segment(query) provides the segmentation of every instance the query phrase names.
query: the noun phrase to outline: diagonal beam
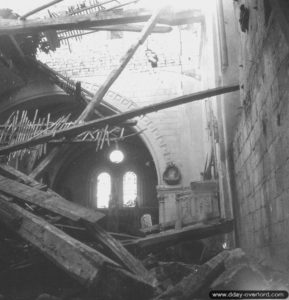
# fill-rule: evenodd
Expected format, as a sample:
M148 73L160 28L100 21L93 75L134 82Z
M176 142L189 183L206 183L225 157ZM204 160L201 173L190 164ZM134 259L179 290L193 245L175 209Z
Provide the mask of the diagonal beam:
M84 29L92 27L105 26L146 22L152 17L152 13L144 10L127 10L122 12L117 12L111 11L105 12L100 12L96 14L68 16L64 16L48 19L15 20L7 19L0 19L0 35L28 34L50 30L63 30ZM195 10L182 11L184 12L175 13L168 11L163 12L159 18L158 23L168 25L176 25L191 22L203 22L203 16Z
M80 122L90 120L94 114L95 109L96 109L109 89L112 85L117 79L131 59L139 47L141 45L142 45L154 28L156 24L160 14L163 9L159 7L154 13L149 20L142 30L140 36L136 41L128 50L121 59L119 66L112 70L105 81L100 87L96 93L76 121ZM48 156L43 159L40 163L33 171L30 175L34 178L37 178L50 164L60 152L63 153L69 148L60 149L55 147L49 154Z
M68 274L72 278L76 279L80 284L89 289L90 294L100 299L137 299L141 300L150 299L154 291L152 285L139 276L124 269L118 264L98 251L70 236L46 221L42 218L28 211L12 201L4 195L0 194L0 221L23 239L31 244L57 266Z
M0 175L0 191L4 193L40 207L48 210L74 221L86 220L88 222L93 224L95 223L104 217L104 214L94 211L90 210L79 205L75 203L69 201L61 197L57 194L53 194L48 192L45 192L8 178L4 176Z
M79 134L84 131L100 128L105 125L115 125L126 120L139 116L154 112L172 107L183 104L189 103L227 93L232 92L239 90L239 85L233 85L235 86L220 87L199 92L179 97L166 101L156 104L149 105L144 107L131 110L130 111L107 117L91 121L71 127L66 129L60 130L54 133L47 134L33 140L27 141L21 143L0 148L0 155L5 155L11 152L19 150L27 147L31 147L38 144L45 143L53 139L68 138Z
M38 12L56 4L63 1L64 0L55 0L53 1L48 3L32 10L32 11L27 12L27 13L20 17L20 20L24 20L28 17L32 15L37 13Z
M116 31L131 32L140 32L143 28L142 26L133 24L131 25L124 25L106 26L92 27L87 30L81 31L81 33L76 33L78 34L67 36L69 37L61 36L60 35L59 40L64 40L75 37L86 35L100 31L108 31L112 32ZM152 32L153 33L168 33L172 31L172 27L168 26L155 26L155 27ZM63 31L59 33L61 34L65 33L70 31Z
M154 13L146 25L143 29L139 38L135 43L131 45L131 46L122 58L121 57L120 63L116 68L112 70L108 76L105 81L100 87L96 93L86 107L77 120L78 121L84 121L89 120L93 117L94 110L100 103L105 95L109 89L119 76L125 68L137 50L144 42L151 32L156 24L162 8L158 8Z

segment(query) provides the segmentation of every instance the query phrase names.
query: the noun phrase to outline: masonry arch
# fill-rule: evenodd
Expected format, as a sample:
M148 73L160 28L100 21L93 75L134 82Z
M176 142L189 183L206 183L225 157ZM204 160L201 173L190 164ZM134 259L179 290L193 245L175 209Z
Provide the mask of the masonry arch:
M162 185L163 183L162 175L167 165L167 164L171 162L171 154L165 138L161 132L150 117L146 115L147 116L143 116L135 118L137 120L137 124L135 127L135 131L140 132L140 137L152 156L155 166L157 174L158 181L158 185ZM135 102L117 93L112 90L107 92L104 98L104 103L107 103L116 108L119 112L123 112L131 110L139 107ZM98 85L83 83L90 91L97 92Z

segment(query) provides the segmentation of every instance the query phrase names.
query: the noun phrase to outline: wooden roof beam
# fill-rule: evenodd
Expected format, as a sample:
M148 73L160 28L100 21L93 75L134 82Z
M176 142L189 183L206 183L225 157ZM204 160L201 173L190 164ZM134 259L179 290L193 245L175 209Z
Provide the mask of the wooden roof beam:
M104 82L99 88L86 107L76 121L81 122L90 120L93 116L96 109L111 86L117 79L131 59L139 47L141 45L142 45L154 28L156 24L163 9L160 8L155 11L146 24L143 28L139 37L131 46L128 50L122 57L119 65L110 72L108 76ZM60 148L54 148L49 154L33 171L30 175L36 178L42 173L55 158L60 152Z
M56 0L52 1L46 4L36 8L31 11L28 12L19 18L22 20L24 20L28 17L39 12L39 11L44 10L44 9L54 5L58 3L64 1L62 0Z
M31 147L35 145L45 143L51 140L61 138L74 136L88 130L100 128L107 125L115 125L132 118L154 112L179 105L196 101L239 90L239 85L232 85L234 86L220 87L199 92L175 98L160 103L144 106L146 107L138 108L132 110L115 115L91 121L84 123L65 129L60 130L54 133L50 133L34 139L17 144L4 147L0 149L0 155L5 155L11 152L19 150L24 148Z
M142 300L151 298L153 294L153 286L145 281L141 275L141 277L136 274L127 271L118 264L95 249L77 240L35 214L28 211L17 204L12 202L12 199L0 193L0 221L26 241L32 245L52 262L85 287L89 289L92 295L105 299L137 299Z
M23 20L1 19L0 17L0 35L4 35L27 34L37 32L41 32L49 30L63 30L84 29L93 27L97 28L99 26L108 26L126 24L146 22L151 18L152 13L144 10L127 10L122 12L115 12L111 11L105 12L100 12L96 14L68 16L63 16L55 18ZM203 22L203 17L197 10L189 10L176 13L167 10L162 13L158 21L159 24L172 25L178 25L193 22Z
M133 24L131 25L123 25L105 26L91 27L90 30L97 31L116 31L135 32L141 32L142 28L143 30L143 25ZM164 26L155 26L155 27L152 31L152 33L167 33L172 31L172 27L163 25Z

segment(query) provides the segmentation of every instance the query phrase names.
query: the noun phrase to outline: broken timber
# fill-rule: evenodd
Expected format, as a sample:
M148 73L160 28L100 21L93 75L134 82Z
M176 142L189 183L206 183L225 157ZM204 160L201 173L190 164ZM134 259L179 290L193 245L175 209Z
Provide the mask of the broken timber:
M93 115L95 108L99 105L106 93L122 72L133 56L139 47L141 46L152 31L158 19L160 14L163 9L159 7L154 13L151 17L146 25L143 29L140 36L135 43L134 42L121 59L119 64L116 68L112 70L108 76L105 81L99 88L93 97L84 110L78 118L77 121L84 121L90 120Z
M161 110L179 105L196 101L239 90L239 85L233 85L235 86L220 87L199 92L179 97L159 103L146 106L141 108L137 108L130 111L107 117L87 122L83 124L76 125L70 128L60 130L52 134L47 134L35 139L17 144L12 145L0 148L0 155L5 155L11 152L19 150L27 147L31 147L38 144L45 143L49 141L54 139L74 136L79 134L84 131L99 128L106 125L115 125L119 123L132 118Z
M106 93L122 72L133 56L139 47L139 46L143 44L146 39L152 31L155 26L160 14L163 10L162 8L158 8L153 14L141 32L140 37L131 46L121 59L119 64L116 68L111 71L103 84L99 88L79 117L77 118L77 122L81 122L90 120L94 114L95 110L101 102ZM55 158L61 152L66 152L67 147L62 150L58 148L54 148L49 154L35 169L30 176L36 177L40 175L43 171Z
M155 299L156 300L172 300L170 299L179 300L189 300L198 298L198 294L204 287L208 285L220 274L225 270L225 261L230 255L229 251L225 250L201 266L196 273L193 273L187 276L177 284L173 287L169 289Z
M81 222L84 226L99 243L104 247L106 251L110 252L110 256L126 269L148 282L153 283L154 279L150 275L149 273L139 260L138 260L127 251L121 243L116 240L108 233L106 231L96 224L92 224L88 220L83 218ZM0 164L0 174L1 174L13 180L16 180L21 183L39 189L44 186L32 178L15 169L11 167L6 165ZM62 199L58 194L49 189L48 188L48 193L53 196Z
M11 202L4 196L0 194L0 220L9 228L42 252L44 255L83 285L89 288L98 294L101 293L110 295L104 299L133 299L137 297L136 293L144 293L140 295L142 299L152 294L153 288L136 275L128 272L124 270L116 263L97 251L71 237L39 217L27 211L16 204Z
M48 3L32 10L32 11L27 12L27 13L20 17L20 20L25 20L27 17L32 15L51 6L63 1L64 0L55 0L53 1Z
M216 222L209 224L198 224L185 227L179 230L168 230L168 231L155 234L148 235L147 237L137 239L124 243L125 247L131 251L136 251L140 253L147 253L153 251L158 251L166 247L168 247L187 240L197 240L220 234L228 233L233 230L233 220L224 220L226 221L216 223Z
M15 180L19 182L27 185L33 188L35 188L39 190L45 190L46 192L56 194L51 190L49 190L47 186L35 180L29 176L12 167L8 165L2 164L0 164L0 173L1 175L13 180Z
M48 193L15 181L7 178L0 175L0 191L8 195L48 210L67 218L74 221L86 220L90 223L95 223L99 220L105 216L103 214L83 207L74 203L68 201L60 196L56 194Z
M89 28L90 32L84 32L84 34L87 34L92 33L96 31L115 31L134 32L140 32L143 30L143 26L139 25L117 25L113 26L103 26L93 27ZM166 26L155 26L155 27L152 31L152 33L167 33L172 31L172 27ZM60 40L63 39L65 38L60 38Z
M106 231L96 224L92 225L84 221L82 223L88 230L94 238L98 241L105 247L105 251L111 252L113 258L118 262L125 267L134 274L135 274L143 278L147 282L154 284L154 279L151 275L139 260L137 260L134 256L130 254L120 242L115 239L108 233Z
M152 225L152 226L140 229L140 232L144 233L146 235L154 233L158 233L166 230L175 228L177 220L173 220L175 221L168 221L163 223ZM206 224L211 223L209 222L213 220L213 218L202 222L198 221L190 221L182 220L182 226L187 226L196 224L201 223ZM214 218L215 219L220 219L218 218Z
M88 29L94 26L96 30L98 26L106 26L126 24L144 22L148 21L152 16L151 12L140 10L128 10L121 12L106 11L95 14L68 16L63 16L55 18L45 19L18 20L4 19L0 19L0 35L10 35L40 32L51 30L61 30ZM179 25L190 22L203 22L203 16L197 11L190 10L182 12L174 13L169 11L163 12L157 23L168 25Z

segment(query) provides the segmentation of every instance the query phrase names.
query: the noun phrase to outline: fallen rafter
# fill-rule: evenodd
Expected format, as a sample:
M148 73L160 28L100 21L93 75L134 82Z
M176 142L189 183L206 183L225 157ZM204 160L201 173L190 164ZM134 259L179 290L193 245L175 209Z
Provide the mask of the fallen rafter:
M204 264L200 267L196 273L195 272L187 276L182 280L174 286L170 288L153 300L172 300L170 299L179 300L185 300L201 298L197 295L204 287L209 285L217 276L225 270L225 261L230 257L230 251L224 250Z
M48 188L46 185L39 182L35 180L29 176L10 166L5 164L0 164L0 174L5 177L16 181L27 185L33 188L39 189L40 190L44 190L48 193L55 195L56 193Z
M146 282L153 283L154 279L142 264L142 263L135 258L125 249L123 245L119 242L110 234L88 218L84 218L82 217L80 221L70 218L70 220L77 222L72 227L80 226L84 231L87 230L95 241L96 240L101 245L105 252L111 258L127 270L145 280ZM7 165L0 164L0 174L4 176L9 182L19 183L23 187L25 184L28 188L33 188L34 194L39 196L37 199L41 202L41 198L43 195L42 189L43 185L29 176ZM45 194L58 199L60 203L63 198L53 191L49 189L45 189ZM78 209L81 218L82 212L86 208L79 206L73 206L72 204L71 209ZM15 195L14 190L7 193L12 200ZM97 215L101 217L105 216L97 211ZM52 210L55 213L59 214L58 210ZM43 207L42 202L38 206ZM25 201L24 197L21 196L21 199ZM38 204L36 201L31 203ZM62 228L66 228L65 224ZM51 210L46 206L45 208ZM91 212L92 215L95 212ZM69 224L68 227L71 227ZM0 189L1 191L1 184Z
M111 253L110 257L111 257L126 268L131 272L143 278L147 282L153 285L154 283L154 278L147 270L140 261L135 258L132 254L127 251L125 247L102 228L96 224L93 225L85 221L81 221L84 226L97 241L100 242L105 249L104 250Z
M116 125L126 120L139 116L154 112L179 105L196 101L239 90L239 85L235 85L233 86L221 87L207 90L200 92L191 94L184 96L179 97L166 101L156 104L149 105L144 107L135 109L130 111L107 117L87 122L82 124L76 125L70 128L60 130L56 132L44 135L38 138L36 138L30 141L26 141L21 143L0 148L0 155L6 155L14 151L40 144L45 143L51 140L61 138L71 138L85 131L89 130L93 130L108 125Z
M119 9L129 5L137 3L140 0L136 0L119 3L119 1L115 0L109 1L105 1L101 3L96 0L91 1L88 4L87 1L82 3L76 7L70 6L64 15L85 15L94 13L95 14L106 12L113 10ZM74 38L77 40L81 40L82 36L102 30L109 31L130 31L137 32L142 30L142 27L138 25L133 24L131 25L124 25L108 26L93 28L93 27L88 30L58 30L57 33L58 40L66 42L69 39ZM165 33L171 31L172 28L167 26L163 26L159 27L155 27L153 31L155 33ZM57 13L49 12L49 14L52 18L56 18L60 16Z
M172 220L174 221L168 221L163 223L152 225L152 226L140 229L140 232L144 233L145 235L149 235L149 234L162 232L167 230L175 228L177 220ZM182 225L185 226L194 225L199 223L200 225L200 221L193 221L195 222L190 221L182 220ZM213 221L213 219L211 219L206 222L210 221ZM215 219L217 219L216 217ZM205 222L204 223L205 225Z
M56 4L63 1L64 0L55 0L53 1L52 1L46 4L32 10L28 12L20 17L20 20L24 20L28 17L32 15L37 13L38 12Z
M143 26L134 24L130 24L132 25L121 25L101 26L93 27L89 28L89 31L91 32L84 31L81 35L87 34L99 31L115 31L134 32L140 32L143 30ZM152 31L152 33L168 33L172 31L172 27L166 26L156 26ZM58 39L63 40L77 36L79 35L74 35L76 36L62 37L61 37Z
M36 110L34 114L33 120L29 120L27 111L18 112L20 111L14 111L3 125L0 125L0 145L3 146L16 144L22 141L28 141L38 137L44 134L56 132L56 131L76 125L76 122L70 121L69 120L70 115L62 117L54 121L51 121L50 114L43 118L38 118L38 110ZM96 146L96 151L101 150L105 145L109 146L112 141L123 140L132 135L124 135L125 127L112 127L106 126L103 128L84 132L70 140L64 141L67 143L80 143L93 142ZM9 160L16 157L21 159L26 154L30 154L32 150L39 159L44 154L46 154L46 143L32 148L26 148L9 154ZM51 140L50 143L63 143L62 140ZM129 121L128 125L134 123Z
M73 221L78 221L85 220L90 223L94 224L104 216L102 213L88 209L72 202L68 201L57 194L48 193L44 191L39 190L34 187L27 186L27 185L5 177L0 174L0 191L11 197L13 197L42 208L46 209L69 219Z
M62 30L85 29L89 29L90 27L118 25L145 22L149 20L152 16L151 12L140 10L127 10L122 12L116 11L100 12L97 14L69 16L65 16L49 19L14 20L8 19L0 19L0 35L31 34L31 33L40 32L51 30ZM178 13L174 13L169 11L163 12L157 23L168 25L177 25L190 22L203 22L203 17L199 11L189 10Z
M101 253L94 249L73 238L41 218L12 202L0 193L0 220L9 228L16 233L26 241L30 243L43 254L72 277L81 283L84 287L88 288L98 295L100 294L105 295L105 299L136 299L145 299L152 295L153 287L140 277L125 270L119 265Z
M198 224L187 226L179 230L174 229L159 233L149 235L146 237L137 239L124 243L124 244L128 250L137 252L142 254L152 252L159 251L165 248L179 243L188 240L198 240L212 236L231 232L233 229L233 220L225 220L221 221L215 221L211 223L207 224L200 223Z
M162 8L158 8L153 14L149 19L149 20L142 30L139 37L136 40L122 57L118 66L111 71L104 82L99 88L95 94L88 103L86 107L78 118L77 122L81 123L85 121L89 121L94 114L96 109L99 105L107 92L112 85L117 79L131 59L139 47L141 45L142 45L154 28L156 24L159 19L160 14L163 10ZM38 177L47 167L55 158L56 156L66 152L67 148L64 149L54 148L44 160L35 168L31 174L34 178ZM87 99L84 95L83 99Z
M2 194L0 194L0 212L1 220L6 226L15 231L23 238L45 253L55 262L63 268L70 268L72 274L77 277L81 282L89 285L93 283L97 274L97 270L95 268L105 262L117 265L99 253L68 236L63 232L37 216L27 211L16 204L11 202ZM94 261L95 265L85 257L85 253L89 253L92 258L98 258Z
M145 41L152 31L156 24L163 9L159 8L153 14L143 29L138 39L136 40L122 57L118 66L111 71L104 82L99 88L86 107L79 117L78 122L90 120L93 116L94 110L101 102L103 98L109 89L123 71L137 50Z
M90 102L94 94L81 86L80 82L76 82L60 73L51 68L47 65L38 60L30 59L29 63L33 65L47 76L48 76L50 80L64 90L68 95L75 96L77 93L77 99L82 103L86 105ZM110 111L115 113L120 111L117 110L108 103L102 100L102 104ZM98 110L94 110L95 116L104 117Z

